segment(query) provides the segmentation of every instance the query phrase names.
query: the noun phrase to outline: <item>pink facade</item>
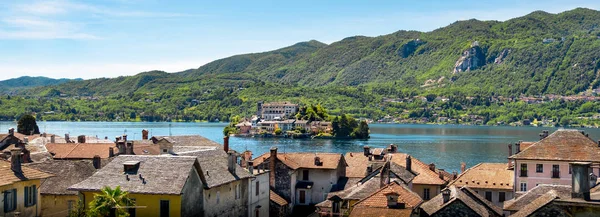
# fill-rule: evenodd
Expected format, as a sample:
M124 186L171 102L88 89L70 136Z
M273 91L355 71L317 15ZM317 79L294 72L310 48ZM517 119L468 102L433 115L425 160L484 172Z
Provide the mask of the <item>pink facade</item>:
M569 185L571 185L571 175L569 167L569 162L565 161L553 161L531 160L515 160L514 169L515 176L514 187L516 192L527 191L540 184ZM600 175L598 164L594 164L592 167L592 172L596 175ZM522 171L522 164L528 165L526 167L526 173ZM558 165L558 171L557 173L553 171L554 165ZM542 164L541 172L538 170L538 165Z

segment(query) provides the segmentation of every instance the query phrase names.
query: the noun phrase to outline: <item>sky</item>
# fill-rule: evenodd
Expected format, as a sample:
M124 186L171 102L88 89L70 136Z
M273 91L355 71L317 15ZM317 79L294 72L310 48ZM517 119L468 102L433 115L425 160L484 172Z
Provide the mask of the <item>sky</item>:
M501 1L475 0L392 0L388 1L324 0L283 1L243 0L236 1L224 0L215 1L193 0L188 1L172 0L87 0L83 1L69 0L0 0L0 80L24 76L43 76L55 78L92 78L125 76L152 70L175 72L198 67L211 61L238 54L268 51L287 46L303 41L316 40L329 44L347 37L359 35L376 36L392 33L399 30L431 31L459 20L471 19L503 21L539 10L555 13L582 7L600 10L600 0L526 0L505 0Z

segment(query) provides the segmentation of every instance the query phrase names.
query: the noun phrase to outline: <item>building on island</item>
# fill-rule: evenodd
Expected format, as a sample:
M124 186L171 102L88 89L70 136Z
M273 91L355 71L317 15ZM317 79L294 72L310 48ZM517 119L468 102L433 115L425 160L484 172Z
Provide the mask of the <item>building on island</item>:
M299 106L298 104L293 104L289 102L275 102L269 103L257 102L257 116L264 120L282 120L290 118L298 112Z

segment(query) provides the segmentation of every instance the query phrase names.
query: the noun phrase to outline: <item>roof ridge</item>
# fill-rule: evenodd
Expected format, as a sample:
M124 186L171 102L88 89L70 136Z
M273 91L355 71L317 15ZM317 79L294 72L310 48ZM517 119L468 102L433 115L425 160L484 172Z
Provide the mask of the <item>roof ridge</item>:
M66 158L81 144L79 143L77 143L73 148L73 150L72 148L70 152L69 150L69 153L68 153L63 157Z
M465 170L465 171L459 174L452 182L447 185L451 186L449 185L455 185L453 184L457 181L469 171L472 169L477 167L483 164L484 163L479 163L474 166Z

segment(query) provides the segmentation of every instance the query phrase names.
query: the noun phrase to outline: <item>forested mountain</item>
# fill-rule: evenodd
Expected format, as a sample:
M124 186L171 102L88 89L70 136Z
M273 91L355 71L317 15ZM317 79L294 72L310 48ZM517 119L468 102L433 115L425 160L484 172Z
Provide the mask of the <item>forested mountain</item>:
M402 98L431 94L451 97L479 96L486 97L495 96L514 97L524 95L532 96L549 94L572 95L595 89L599 87L600 29L600 12L589 9L579 8L557 14L552 14L540 11L502 22L472 20L458 21L450 25L430 32L402 31L376 37L353 36L328 45L317 41L302 42L288 47L268 52L238 55L214 61L198 68L177 73L145 72L138 75L108 79L104 78L74 82L48 87L33 88L21 94L28 97L54 97L59 95L101 97L99 110L103 113L115 113L121 108L105 103L111 100L127 105L123 116L130 116L134 113L155 114L162 120L167 116L188 117L192 120L210 120L216 117L223 118L235 114L249 115L254 111L254 102L261 100L289 100L304 103L321 103L334 114L343 112L376 119L391 112L399 112L381 104L383 98ZM68 101L60 105L74 107L79 101ZM44 107L29 110L44 110Z
M34 77L24 76L22 77L5 80L0 81L0 92L4 92L8 91L21 89L28 88L45 86L56 85L64 83L71 81L79 81L83 79L55 79L44 77Z

